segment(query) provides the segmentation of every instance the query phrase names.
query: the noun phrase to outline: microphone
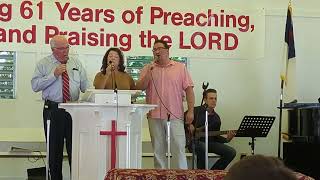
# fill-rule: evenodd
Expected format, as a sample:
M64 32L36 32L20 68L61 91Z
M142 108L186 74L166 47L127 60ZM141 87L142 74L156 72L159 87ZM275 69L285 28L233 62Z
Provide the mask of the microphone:
M209 83L207 81L206 84L203 82L202 87L203 90L206 90L209 85Z
M206 91L209 85L208 81L207 83L206 81L206 85L204 81L202 85L203 93L203 99L205 97Z
M109 65L113 65L113 63L111 60L109 61L108 62ZM111 67L111 71L114 71L114 67Z
M161 56L157 55L155 56L154 57L154 61L150 68L151 72L153 70L154 66L153 64L154 64L158 64L158 62L160 57Z
M154 58L154 63L158 64L159 58L160 60L160 55L156 55Z
M65 61L61 62L61 64L67 64L68 59L69 61L69 56L65 56Z
M114 68L111 68L112 73L111 74L112 82L112 87L113 85L113 81L115 86L114 87L115 88L113 88L115 93L117 93L117 86L115 74ZM109 66L110 65L113 63L110 59L108 62Z
M149 70L150 68L150 71L152 71L154 67L154 63L151 63L150 66Z

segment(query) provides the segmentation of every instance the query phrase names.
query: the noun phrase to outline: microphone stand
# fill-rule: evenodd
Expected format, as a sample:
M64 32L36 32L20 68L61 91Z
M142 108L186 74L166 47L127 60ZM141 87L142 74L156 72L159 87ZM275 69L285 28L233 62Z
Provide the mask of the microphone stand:
M111 74L112 78L112 83L114 94L114 104L116 104L116 121L118 121L119 109L118 93L116 79L115 75L115 71L110 72L113 74ZM114 86L113 84L114 81Z
M126 163L126 167L128 170L131 166L131 150L130 152L131 148L130 150L131 140L130 142L131 134L130 128L131 126L131 122L129 122L131 121L127 122L126 126L127 134L126 149L126 159L127 159Z
M47 123L46 138L47 143L46 146L46 162L47 160L46 165L46 180L50 180L51 179L50 164L49 160L50 158L49 159L50 147L50 131L51 115L51 110L49 110L49 114L47 118L46 125Z
M170 137L170 122L171 124L170 119L170 114L168 114L167 125L167 161L168 169L170 169L170 160L171 156Z
M118 93L116 79L115 75L115 71L113 71L111 72L112 80L112 88L113 86L114 93Z
M205 127L205 169L208 170L208 111L206 108L206 112Z
M116 78L115 75L115 71L111 69L111 73L112 85L112 89L113 89L115 94L118 93L117 88ZM111 66L112 65L112 61L109 61L109 65Z
M196 152L195 147L195 143L196 137L195 139L197 122L199 115L199 111L197 111L196 118L195 120L194 118L195 124L194 122L195 130L193 134L192 147L192 169L196 169L194 168L195 166L194 164L195 160L195 152L196 154L195 150ZM204 81L202 85L203 91L202 98L200 106L201 107L203 103L204 99L205 92L207 88L209 85L209 84L207 81L205 85Z

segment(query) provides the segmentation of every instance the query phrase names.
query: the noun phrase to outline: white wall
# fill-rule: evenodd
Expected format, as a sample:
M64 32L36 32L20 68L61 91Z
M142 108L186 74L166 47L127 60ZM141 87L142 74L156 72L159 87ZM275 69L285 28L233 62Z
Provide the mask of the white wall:
M287 1L268 0L258 1L243 0L235 2L233 1L212 1L214 5L224 7L249 8L258 8L265 7L266 11L265 48L265 54L264 58L239 60L235 59L190 59L190 71L195 84L196 105L200 104L202 91L201 86L203 81L209 81L210 87L218 90L218 105L217 109L223 121L223 129L236 129L239 125L244 115L271 115L277 117L268 138L258 138L256 142L256 152L259 153L276 155L277 151L279 110L276 108L279 104L280 84L279 76L283 58L284 38L284 28L286 17ZM291 91L297 92L296 96L300 102L315 102L320 95L320 86L317 82L320 74L318 70L320 66L318 49L320 21L320 12L316 8L320 6L320 2L315 1L295 1L292 3L294 16L293 21L294 25L296 52L296 76L297 80L295 90L286 89L286 95ZM42 128L42 102L40 101L40 94L32 93L30 82L36 62L48 52L48 48L44 48L41 52L18 52L17 71L17 98L14 100L0 100L1 118L1 128ZM100 67L102 54L95 55L93 51L90 55L86 54L79 55L88 72L89 77L92 81L96 72ZM250 147L248 146L249 138L237 138L231 143L239 152L250 152ZM130 52L131 56L135 52ZM284 127L286 123L284 119Z

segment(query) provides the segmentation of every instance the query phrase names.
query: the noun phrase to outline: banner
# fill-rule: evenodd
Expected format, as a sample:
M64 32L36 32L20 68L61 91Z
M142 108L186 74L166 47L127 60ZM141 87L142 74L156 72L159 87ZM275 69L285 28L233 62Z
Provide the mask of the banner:
M119 47L127 55L150 55L154 39L162 39L167 41L171 47L171 55L205 58L233 58L237 59L260 58L264 56L265 24L265 14L264 9L236 9L217 6L208 0L195 2L190 0L182 1L156 0L140 1L109 0L107 1L97 0L85 1L81 0L59 1L45 1L35 0L13 1L1 1L0 8L0 50L7 50L32 52L37 51L50 52L49 41L55 35L65 35L75 53L103 54L110 47Z

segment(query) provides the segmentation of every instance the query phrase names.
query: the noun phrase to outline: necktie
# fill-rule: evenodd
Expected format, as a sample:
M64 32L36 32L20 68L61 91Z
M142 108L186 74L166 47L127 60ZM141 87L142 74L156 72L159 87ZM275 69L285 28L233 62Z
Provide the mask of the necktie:
M71 100L70 96L69 85L69 77L67 73L68 72L63 72L62 75L63 86L62 90L63 94L63 101L64 103Z

